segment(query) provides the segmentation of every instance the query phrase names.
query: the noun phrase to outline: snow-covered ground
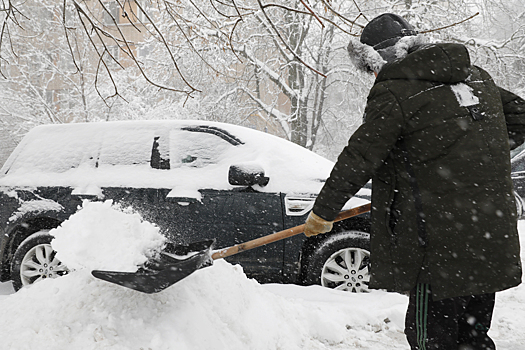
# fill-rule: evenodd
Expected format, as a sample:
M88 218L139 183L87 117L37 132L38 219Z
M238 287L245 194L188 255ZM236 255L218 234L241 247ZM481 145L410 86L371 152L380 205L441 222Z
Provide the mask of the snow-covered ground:
M36 349L69 350L95 349L128 350L190 350L211 349L246 350L343 349L388 350L409 348L403 333L404 314L408 297L399 294L376 291L365 294L353 294L331 290L317 286L303 287L294 285L260 284L246 277L241 268L218 259L212 267L200 270L169 288L157 294L143 294L95 279L88 273L92 267L85 259L98 263L111 264L106 255L102 260L82 254L82 250L98 251L96 245L114 244L115 263L121 264L133 254L130 249L120 252L117 239L125 239L126 232L134 232L132 239L137 239L137 230L145 230L154 236L149 226L131 213L117 214L114 207L101 203L96 206L87 206L55 232L63 251L68 246L71 254L61 256L65 262L75 263L78 269L66 276L53 280L46 280L14 293L10 283L0 284L0 350ZM491 336L495 339L499 350L525 350L525 287L521 286L498 294ZM86 232L90 225L98 230L96 240L85 240L79 245L65 238L64 232ZM525 222L520 222L520 235L525 238ZM81 256L82 264L75 262L75 255ZM108 235L99 232L107 228Z

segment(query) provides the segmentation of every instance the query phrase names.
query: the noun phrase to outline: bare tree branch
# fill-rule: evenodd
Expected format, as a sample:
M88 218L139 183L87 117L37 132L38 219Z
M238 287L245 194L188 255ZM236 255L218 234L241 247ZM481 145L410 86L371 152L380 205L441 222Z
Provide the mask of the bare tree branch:
M66 10L67 6L66 1L68 0L64 0L63 2L62 23L66 40L67 45L71 55L73 63L76 68L77 72L80 72L80 69L77 63L77 61L74 54L74 51L71 45L69 34L69 29L67 28L66 21Z
M326 26L324 24L319 17L310 7L304 0L300 0L304 7L308 9L308 10L311 14L313 16L316 18L323 28Z
M167 8L167 12L170 17L174 22L185 39L187 44L191 48L194 53L198 55L201 60L211 69L217 74L225 76L227 75L218 70L209 63L195 47L192 42L192 39L188 37L188 36L180 24L178 19L175 17L181 18L180 14L170 8L171 4L166 3L168 7ZM231 39L230 42L231 45Z
M438 31L455 26L465 22L475 17L481 13L478 12L473 15L465 19L455 23L442 27L424 31L419 32L422 34Z
M257 0L262 11L267 20L270 24L281 41L288 50L292 53L296 60L312 71L326 78L326 76L309 65L301 59L289 45L288 45L275 26L275 25L266 12L263 5L262 6L261 0Z
M355 22L358 19L361 14L361 12L359 9L360 14L356 19L356 20L352 21L348 19L337 11L331 6L327 0L321 0L326 7L337 17L341 19L346 22L348 22L351 26L352 27L354 25L364 28L365 27L361 25ZM357 5L354 0L354 4L356 5L357 8Z
M22 27L18 20L17 15L23 18L28 19L23 13L19 11L17 7L13 5L12 1L8 0L8 6L0 9L0 12L5 12L5 17L3 21L2 28L0 32L0 74L5 78L6 76L3 72L1 65L1 61L7 61L2 54L2 48L4 40L8 40L11 51L16 58L17 54L14 48L11 38L9 26L9 22L12 22L16 27L22 28Z
M279 4L269 3L264 5L264 8L269 8L274 7L282 9L289 12L292 12L309 16L313 16L313 14L309 12L296 9L283 5ZM356 34L352 34L352 33L344 29L328 17L319 15L320 14L316 14L316 17L320 18L320 19L330 23L332 25L339 29L341 31L349 35L356 36ZM345 20L346 21L350 21L340 15L337 16L341 16L340 18ZM352 22L349 23L353 24Z

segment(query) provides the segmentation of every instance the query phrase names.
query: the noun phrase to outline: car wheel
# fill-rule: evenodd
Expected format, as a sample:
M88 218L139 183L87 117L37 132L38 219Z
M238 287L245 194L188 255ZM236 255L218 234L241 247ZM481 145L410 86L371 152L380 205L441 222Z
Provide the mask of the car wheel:
M369 234L357 231L348 231L331 235L318 243L312 251L304 257L304 263L306 267L305 276L304 280L305 284L319 284L326 287L338 290L353 292L367 292L370 278L369 267L370 256L369 249Z
M24 240L17 249L13 257L11 265L11 275L13 282L13 287L17 290L23 287L47 278L55 278L67 274L68 270L66 266L59 261L56 257L56 253L51 246L51 241L54 237L49 234L49 230L42 230L33 234Z

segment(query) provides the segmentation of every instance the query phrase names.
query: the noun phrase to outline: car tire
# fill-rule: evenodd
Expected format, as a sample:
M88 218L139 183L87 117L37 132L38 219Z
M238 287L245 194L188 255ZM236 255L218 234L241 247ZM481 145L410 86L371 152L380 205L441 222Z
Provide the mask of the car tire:
M303 257L303 263L305 267L303 282L307 285L318 284L333 289L354 292L368 292L370 276L369 269L370 254L369 241L369 234L358 231L347 231L333 234L318 242L310 252Z
M11 277L13 281L13 286L16 291L23 287L47 278L55 278L68 273L68 268L59 261L56 257L56 253L51 246L51 242L54 237L49 234L49 230L41 230L27 237L19 246L15 252L11 265Z

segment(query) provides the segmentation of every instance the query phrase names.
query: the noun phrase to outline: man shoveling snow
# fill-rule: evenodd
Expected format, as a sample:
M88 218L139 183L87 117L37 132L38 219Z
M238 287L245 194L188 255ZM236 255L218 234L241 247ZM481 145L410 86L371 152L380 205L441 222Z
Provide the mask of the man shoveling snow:
M372 179L371 246L371 276L370 287L400 292L411 291L405 331L412 349L496 349L487 333L490 327L496 292L517 286L522 276L515 204L510 173L509 141L512 149L523 143L525 136L525 100L497 86L486 71L471 64L467 48L459 44L424 44L411 25L398 15L384 14L374 19L363 29L360 40L351 40L348 49L351 58L358 68L376 74L377 78L368 97L364 122L352 136L339 158L318 197L306 223L305 235L310 236L332 230L332 221L343 206L365 183Z

